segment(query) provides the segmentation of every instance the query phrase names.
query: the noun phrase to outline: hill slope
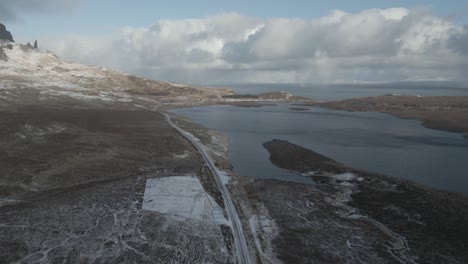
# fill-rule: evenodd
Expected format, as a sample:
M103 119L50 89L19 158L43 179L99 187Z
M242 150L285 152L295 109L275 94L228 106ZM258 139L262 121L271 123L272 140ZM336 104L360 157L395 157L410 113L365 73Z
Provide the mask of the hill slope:
M151 80L134 76L100 67L92 67L65 61L59 58L52 53L33 48L28 46L3 41L0 45L0 54L4 54L0 59L0 105L5 105L9 102L24 104L62 104L94 107L106 105L121 108L151 108L167 103L199 103L219 100L223 96L233 94L230 89L198 88L183 85Z

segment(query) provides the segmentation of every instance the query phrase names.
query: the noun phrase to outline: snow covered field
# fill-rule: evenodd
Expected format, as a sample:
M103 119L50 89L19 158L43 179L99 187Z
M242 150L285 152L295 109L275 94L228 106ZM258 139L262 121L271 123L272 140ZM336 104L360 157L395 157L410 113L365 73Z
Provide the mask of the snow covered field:
M208 193L203 188L199 180L194 176L173 176L153 179L147 179L142 209L150 211L156 211L180 219L193 219L218 224L229 224L224 215L222 209Z

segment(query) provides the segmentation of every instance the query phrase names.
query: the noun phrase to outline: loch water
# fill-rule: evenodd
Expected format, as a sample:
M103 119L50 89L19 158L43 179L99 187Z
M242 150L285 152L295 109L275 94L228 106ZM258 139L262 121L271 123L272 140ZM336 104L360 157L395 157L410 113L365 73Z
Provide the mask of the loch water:
M353 112L332 110L310 106L308 111L297 111L291 110L294 106L287 104L279 104L275 106L266 106L258 108L246 108L231 106L205 106L172 110L172 112L186 116L205 127L223 132L228 136L230 145L229 156L235 171L241 175L258 178L271 178L310 183L310 179L278 168L269 161L269 154L262 144L273 139L281 139L310 149L352 167L382 174L412 180L439 189L464 193L468 193L468 140L460 134L429 129L421 126L419 121L401 119L387 114L368 112Z

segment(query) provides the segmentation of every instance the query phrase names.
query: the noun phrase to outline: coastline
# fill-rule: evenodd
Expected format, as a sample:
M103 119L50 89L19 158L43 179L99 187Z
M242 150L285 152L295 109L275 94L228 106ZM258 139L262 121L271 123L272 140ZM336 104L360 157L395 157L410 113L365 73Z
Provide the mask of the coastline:
M277 260L272 241L277 233L276 225L269 215L267 210L263 205L250 201L248 192L245 187L252 179L237 174L233 169L228 156L229 148L229 141L227 136L218 131L211 130L201 125L194 122L189 118L182 115L172 113L169 111L164 111L170 115L174 123L182 129L194 135L206 149L208 154L214 162L214 164L221 172L225 174L225 185L231 194L233 203L236 208L240 218L251 256L256 263L282 263ZM214 191L207 188L208 194Z
M407 96L397 96L389 95L384 96L361 98L355 98L337 101L314 103L307 103L302 105L316 106L323 107L335 110L358 111L380 112L393 115L399 118L416 120L421 121L422 126L432 129L458 133L463 133L465 138L468 138L468 96L433 96L429 97Z
M337 263L345 263L346 259L341 259L333 254L346 255L353 260L363 259L376 263L418 263L421 259L425 263L458 263L462 263L468 260L464 246L468 232L461 219L468 214L468 198L464 195L435 190L413 182L348 168L326 157L305 149L297 149L289 150L287 144L278 148L280 155L273 158L272 163L284 169L300 173L314 179L318 184L313 186L269 179L265 180L248 178L235 174L227 156L229 146L226 138L224 147L216 150L213 140L224 136L205 128L177 114L177 122L201 138L205 146L209 145L211 155L216 161L218 166L231 175L230 191L236 192L235 204L242 216L243 225L249 234L251 241L255 241L257 252L256 258L282 261L286 263L307 263L312 260L318 263L326 263L330 258ZM295 243L295 248L291 249L290 244ZM327 245L330 249L324 249L322 245ZM350 177L347 173L359 175ZM452 241L446 237L456 237ZM297 164L291 160L302 161ZM324 173L312 173L318 170ZM311 247L317 248L310 252Z
M427 128L455 133L461 133L464 137L468 139L468 96L436 96L426 97L410 96L388 95L383 96L347 99L339 101L316 101L309 98L299 97L288 95L278 92L275 97L265 97L258 100L217 100L197 103L175 104L168 104L153 110L164 112L172 109L185 108L190 108L194 106L232 105L238 107L252 107L275 106L276 103L281 102L291 103L292 107L289 110L300 111L309 111L309 107L320 107L335 110L370 112L378 112L392 115L401 119L416 120L421 122L421 125Z
M264 144L270 155L270 160L276 165L284 169L293 170L299 173L310 175L320 184L315 188L330 197L340 196L341 207L348 209L350 213L341 216L354 221L365 220L377 227L385 227L407 241L408 249L403 255L411 264L412 258L415 262L430 263L466 263L468 259L468 229L466 225L468 218L468 196L433 189L408 181L349 168L337 162L312 151L282 140L275 140ZM393 251L389 248L389 252Z
M25 252L35 258L44 251L35 252L32 247L41 243L35 234L29 234L25 227L37 229L48 234L47 239L67 240L68 227L76 237L70 243L70 248L89 250L91 257L94 252L89 246L78 243L86 238L92 246L109 242L109 249L101 258L110 260L114 256L124 256L130 260L144 260L147 256L133 255L132 251L121 251L120 244L111 241L131 242L133 247L148 256L170 254L174 252L156 251L150 253L149 248L159 246L156 242L145 248L146 239L134 231L141 228L148 237L158 237L158 241L173 245L190 245L184 234L179 234L180 241L169 240L176 234L174 225L166 232L159 229L171 222L162 215L141 210L142 198L146 180L150 178L184 174L197 175L206 191L220 202L219 194L213 186L211 177L203 167L195 150L172 131L157 112L162 112L167 108L191 107L198 105L220 105L221 101L214 100L207 102L185 102L175 105L160 103L161 107L132 108L115 104L115 109L74 109L58 112L52 107L26 107L16 110L4 110L6 125L12 132L4 135L5 142L14 142L10 149L36 155L38 160L25 161L19 160L17 165L30 166L25 177L40 172L40 177L32 177L33 182L40 179L39 184L31 187L54 184L50 190L24 189L30 185L22 185L13 192L3 193L6 203L1 210L5 219L17 219L21 225L15 226L6 225L0 230L7 237L15 237L14 232L25 236L12 244L4 243L3 257L9 249L19 255L10 255L11 259L19 259L20 253ZM373 247L390 240L397 245L405 244L375 227L366 230L367 220L355 224L335 213L335 209L343 213L349 212L341 202L348 197L333 187L314 187L301 184L268 180L256 180L236 175L227 157L228 145L222 134L200 128L197 136L208 145L216 166L231 175L228 187L233 195L233 201L241 216L242 225L246 231L248 247L257 249L252 254L258 262L275 263L279 260L306 263L311 259L319 263L330 258L340 263L334 252L319 247L326 242L355 258L363 254L370 260L378 260L359 249L361 243L345 237L361 236ZM229 230L211 226L201 227L188 222L178 226L201 238L207 238L206 242L223 241L229 249ZM315 234L321 231L325 223L335 237L331 240L325 236L312 241L306 234ZM293 255L300 256L302 246L312 242L317 249L305 258L297 259ZM122 160L134 160L139 162L121 170L115 167L116 158L123 166ZM39 226L46 221L51 221L55 227L66 226L55 235L48 226ZM89 239L99 232L105 232L111 242ZM311 221L304 226L301 218L288 218L288 212L298 213ZM374 236L354 232L353 227L379 234L373 243ZM215 260L224 260L231 255L212 253L209 258ZM77 216L73 204L88 211L81 218ZM67 247L53 252L58 256L66 256L70 254ZM42 157L40 151L58 151L54 157ZM391 257L385 249L381 247L379 261ZM330 221L342 226L352 227L347 231L339 227L329 227ZM96 150L106 150L99 160L94 159ZM26 114L31 127L20 123ZM88 172L104 177L102 182L99 178L90 178ZM311 215L319 209L324 211L313 219ZM84 148L78 145L82 141L91 142ZM84 191L88 194L85 201L79 200ZM80 182L61 181L66 177ZM117 238L119 233L126 235L124 240ZM96 204L95 208L87 210L89 204ZM52 221L48 214L58 214ZM310 202L312 197L318 202L314 205ZM113 228L116 214L118 226ZM303 227L310 231L301 234ZM291 242L299 246L291 249ZM83 223L77 226L75 218ZM261 101L254 104L263 104L269 102ZM131 130L135 127L141 127L138 131ZM104 192L109 192L109 196L102 196ZM106 212L103 220L100 212ZM220 242L219 249L224 247ZM128 225L134 229L128 230ZM47 163L49 167L42 166Z
M215 180L218 190L222 193L222 197L224 202L224 207L231 225L231 232L233 236L233 241L235 246L234 250L237 263L244 264L248 264L252 263L246 238L244 234L242 223L236 208L231 198L231 194L223 180L224 175L216 166L213 162L206 149L199 139L195 137L190 133L183 130L173 123L169 115L165 115L167 122L180 134L188 141L192 144L192 146L196 149Z

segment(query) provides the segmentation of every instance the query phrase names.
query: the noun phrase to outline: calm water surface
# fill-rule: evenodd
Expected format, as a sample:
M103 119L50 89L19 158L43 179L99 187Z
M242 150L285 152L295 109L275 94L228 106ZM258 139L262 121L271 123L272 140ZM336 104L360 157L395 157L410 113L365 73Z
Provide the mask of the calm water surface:
M276 106L268 106L260 108L243 108L231 106L210 106L173 110L173 112L187 116L196 122L212 129L224 132L230 137L230 158L235 170L241 175L259 178L272 178L303 182L313 182L307 178L281 170L270 163L268 153L262 144L273 139L282 139L308 148L352 167L412 180L440 189L468 193L468 141L459 134L433 130L422 127L418 121L406 120L379 113L338 111L312 107L310 111L302 112L289 110L290 105L283 104Z

